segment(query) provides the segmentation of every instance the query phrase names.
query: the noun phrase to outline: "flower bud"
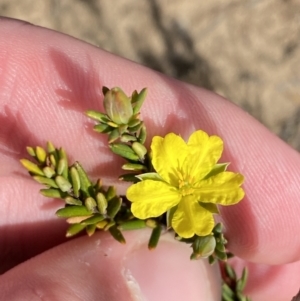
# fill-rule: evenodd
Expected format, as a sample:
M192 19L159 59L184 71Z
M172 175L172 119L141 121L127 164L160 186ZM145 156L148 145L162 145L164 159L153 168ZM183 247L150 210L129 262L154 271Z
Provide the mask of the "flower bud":
M131 101L121 89L117 87L114 88L106 92L104 99L104 107L107 114L113 122L117 124L118 125L123 124L127 124L133 114L133 111Z
M216 245L216 241L213 235L207 235L209 236L197 237L192 245L193 249L192 259L205 258L206 258L214 253Z

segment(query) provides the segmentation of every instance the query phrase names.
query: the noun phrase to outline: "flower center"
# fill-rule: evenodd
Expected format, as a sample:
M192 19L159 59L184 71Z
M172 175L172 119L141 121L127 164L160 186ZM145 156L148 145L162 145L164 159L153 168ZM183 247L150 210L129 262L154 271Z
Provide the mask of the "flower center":
M193 179L192 177L188 175L184 175L182 172L178 171L177 170L178 181L178 185L179 191L182 196L190 195L194 193L194 189L192 185Z

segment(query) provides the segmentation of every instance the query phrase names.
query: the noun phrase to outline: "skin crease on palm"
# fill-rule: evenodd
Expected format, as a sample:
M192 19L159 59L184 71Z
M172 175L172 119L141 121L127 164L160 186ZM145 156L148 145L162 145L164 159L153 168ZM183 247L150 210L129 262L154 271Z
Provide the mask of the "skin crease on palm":
M149 91L147 99L142 109L143 118L148 126L148 137L173 132L187 138L194 130L199 129L221 136L225 144L225 150L221 162L231 162L230 170L242 173L245 177L246 196L240 204L221 209L221 218L226 230L230 250L241 258L233 262L238 271L247 264L250 273L246 293L255 301L271 301L291 300L300 287L300 237L297 233L300 226L299 178L300 162L299 154L270 132L250 116L231 103L208 91L182 83L129 61L114 56L97 48L67 36L22 22L8 19L0 19L0 194L0 270L0 300L198 300L219 300L220 279L216 267L211 268L203 261L189 261L190 248L174 241L171 236L164 235L157 250L149 252L146 247L149 231L141 231L126 233L127 244L122 246L105 234L99 233L90 238L83 236L66 242L64 235L66 227L65 222L56 218L53 213L62 205L61 201L46 199L38 194L40 186L30 179L19 163L19 159L26 156L25 146L44 145L47 140L65 148L72 160L79 160L94 179L101 177L106 184L117 184L119 192L124 192L125 187L115 181L121 171L118 167L122 162L106 150L106 137L93 133L91 124L83 114L86 109L102 109L101 86L120 86L127 93L147 87Z

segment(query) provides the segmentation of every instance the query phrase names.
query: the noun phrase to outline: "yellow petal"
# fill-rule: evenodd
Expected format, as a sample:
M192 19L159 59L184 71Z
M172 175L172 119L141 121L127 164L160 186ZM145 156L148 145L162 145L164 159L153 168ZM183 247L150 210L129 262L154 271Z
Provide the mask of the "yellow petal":
M191 135L188 141L189 153L185 163L185 172L196 181L203 179L212 169L220 158L222 154L223 150L223 142L221 138L217 136L209 136L205 131L198 130Z
M157 181L151 180L146 180L137 183L129 187L127 191L126 196L132 203L131 209L134 216L141 219L144 219L152 217L156 217L161 215L171 208L175 206L179 203L181 197L177 190L171 186L164 182Z
M232 205L238 203L244 196L244 192L240 185L244 182L244 178L241 174L230 172L223 172L218 174L200 182L198 188L195 189L195 193L199 196L199 201L205 203L207 202L212 203L220 204L225 206L228 205Z
M214 220L212 214L198 204L197 199L193 196L185 196L180 202L177 209L173 215L172 224L174 231L179 235L184 238L190 238L196 234L200 236L204 236L210 234L214 226Z
M152 154L152 163L156 171L166 182L170 183L173 187L178 187L178 178L177 171L182 169L183 162L187 156L187 145L183 139L179 136L173 133L169 133L164 138L157 136L153 138L151 146Z

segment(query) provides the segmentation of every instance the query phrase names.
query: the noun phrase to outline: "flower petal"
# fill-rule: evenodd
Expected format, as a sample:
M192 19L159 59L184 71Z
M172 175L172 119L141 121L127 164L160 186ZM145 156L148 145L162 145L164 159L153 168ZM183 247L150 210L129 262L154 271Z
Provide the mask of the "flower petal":
M244 196L244 190L239 186L244 182L244 178L241 174L230 172L223 172L218 174L200 182L198 187L195 189L195 193L199 196L198 200L202 203L206 203L206 202L219 204L224 205L232 205L238 203Z
M161 215L171 208L177 205L180 201L181 197L177 190L171 186L166 183L152 180L146 180L137 183L129 187L127 190L126 196L132 203L131 209L134 216L141 219L144 219L152 217L156 217Z
M196 181L203 179L212 169L220 158L222 154L223 150L223 142L221 138L217 136L209 136L205 131L198 130L191 135L188 141L189 155L186 159L185 166L185 171L192 178Z
M185 196L180 202L177 209L173 215L172 224L174 231L179 235L184 238L190 238L196 234L200 236L204 236L210 234L214 226L214 220L212 214L208 211L199 205L196 197L189 195L191 196Z
M187 155L187 145L183 139L179 136L173 133L169 133L164 138L157 136L153 137L151 146L152 154L152 163L156 171L163 179L174 187L178 187L178 178L177 171L180 170Z

